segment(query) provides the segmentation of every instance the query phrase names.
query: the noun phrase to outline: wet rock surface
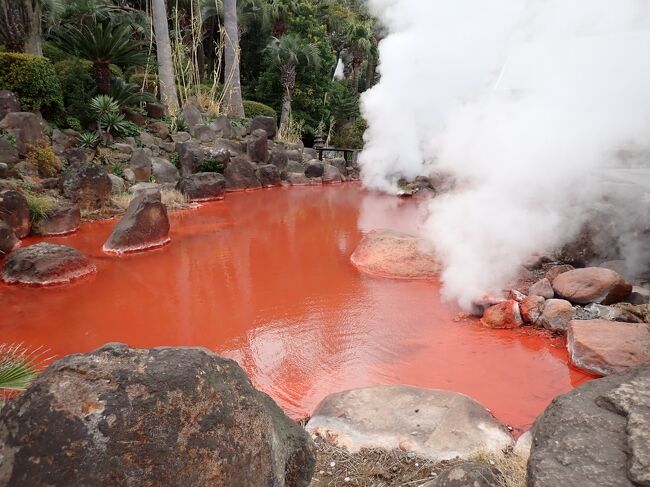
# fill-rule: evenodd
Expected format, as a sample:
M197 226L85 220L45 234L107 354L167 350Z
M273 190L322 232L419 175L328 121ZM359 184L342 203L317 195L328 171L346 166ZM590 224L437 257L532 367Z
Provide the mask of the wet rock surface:
M542 314L545 303L545 299L538 295L529 295L519 305L521 316L524 322L530 324L535 324Z
M62 284L92 274L97 268L80 252L73 248L67 246L47 243L43 242L13 251L8 257L3 266L1 276L3 281L10 284L47 285Z
M620 374L589 382L570 392L555 399L534 424L531 456L528 465L528 487L586 486L635 487L650 485L650 430L650 364Z
M0 454L4 459L0 472L0 486L31 487L38 485L74 486L143 486L241 487L246 486L307 487L315 464L313 443L303 429L284 415L270 397L255 390L244 372L235 362L198 348L132 349L120 344L110 344L87 354L67 356L50 366L26 392L1 411L0 418Z
M414 236L389 230L372 230L364 236L352 255L351 260L354 265L361 270L377 276L412 279L430 279L436 277L440 269L439 264L429 245L424 240Z
M258 174L260 182L263 187L272 187L281 185L281 181L280 174L276 165L271 164L267 164L258 167Z
M609 269L592 267L567 271L559 275L551 282L556 295L575 304L587 304L591 303L604 304L610 304L622 301L631 293L632 287L621 275Z
M161 201L160 191L144 190L131 201L124 215L115 226L111 234L103 246L103 251L111 253L118 253L144 250L164 245L170 241L169 234L170 226L166 208Z
M199 173L181 179L175 187L191 201L197 201L223 199L226 187L226 182L224 176L220 174L211 172Z
M481 319L481 324L486 327L496 329L506 329L519 327L524 323L520 311L520 307L518 302L514 300L508 300L494 305L485 310Z
M455 458L468 459L480 451L498 452L515 443L508 431L479 403L462 394L447 391L425 389L400 385L356 389L327 396L317 408L306 427L307 431L322 438L326 441L354 453L364 448L399 449L435 461L441 461Z
M81 220L81 215L79 206L75 204L63 204L48 212L46 215L35 222L34 227L36 231L39 235L61 235L73 232L79 228Z
M650 362L650 325L643 323L625 323L602 320L573 320L567 326L567 345L571 361L576 367L598 375L607 375L622 372L630 368Z
M326 184L338 183L343 182L344 179L339 169L335 166L329 164L325 164L324 166L322 178L323 178L323 183Z
M20 192L12 190L0 191L0 220L4 221L12 230L17 238L24 238L29 234L31 226L31 220L29 207L26 199Z

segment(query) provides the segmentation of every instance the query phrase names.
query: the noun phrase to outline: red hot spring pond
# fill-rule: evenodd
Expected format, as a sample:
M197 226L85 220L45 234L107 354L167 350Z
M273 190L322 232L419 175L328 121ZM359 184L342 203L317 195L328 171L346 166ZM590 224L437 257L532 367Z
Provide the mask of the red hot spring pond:
M225 201L209 203L193 210L171 213L172 243L160 249L117 257L104 254L101 248L116 221L87 223L75 234L45 240L75 247L89 256L99 269L95 276L68 285L46 288L17 287L0 284L0 341L48 347L57 356L91 350L113 340L139 347L172 346L203 346L240 362L257 387L270 394L288 414L297 419L310 414L326 394L360 386L398 383L463 392L484 404L495 416L519 432L527 429L552 398L591 378L569 366L563 339L553 339L531 329L490 330L471 319L458 319L459 309L440 300L438 282L391 280L362 275L348 260L363 234L376 227L407 231L417 226L417 202L366 192L354 183L327 187L297 187L228 194ZM44 239L29 238L24 246Z

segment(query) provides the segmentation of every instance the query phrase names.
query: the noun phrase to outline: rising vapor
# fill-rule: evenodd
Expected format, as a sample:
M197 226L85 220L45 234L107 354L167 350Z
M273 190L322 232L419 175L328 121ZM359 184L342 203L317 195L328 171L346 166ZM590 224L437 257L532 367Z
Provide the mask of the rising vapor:
M445 268L442 277L445 295L467 308L486 293L497 293L517 274L521 264L535 255L548 252L573 238L604 196L627 207L617 209L619 245L631 266L648 265L650 249L639 242L638 225L650 225L647 204L630 195L628 186L607 185L600 184L608 168L631 163L648 167L648 157L620 158L621 153L643 154L650 142L650 1L636 0L368 0L371 9L390 34L379 44L381 81L362 97L362 111L369 125L360 162L366 187L396 193L398 179L441 172L453 176L457 189L428 202L423 231L436 248Z

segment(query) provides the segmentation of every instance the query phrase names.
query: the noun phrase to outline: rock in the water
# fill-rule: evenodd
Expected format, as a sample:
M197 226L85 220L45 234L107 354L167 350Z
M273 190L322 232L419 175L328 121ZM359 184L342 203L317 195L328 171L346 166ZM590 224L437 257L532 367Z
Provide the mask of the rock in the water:
M538 295L529 295L519 305L521 316L524 322L530 324L535 324L544 311L545 299Z
M31 226L31 220L29 207L26 199L21 192L11 190L0 191L0 220L2 220L10 227L17 238L21 239L25 237L29 234Z
M327 396L317 408L306 427L307 431L351 452L357 452L363 448L378 448L388 450L400 449L434 461L441 461L456 458L468 459L480 451L487 451L497 453L514 444L510 434L482 405L463 394L440 390L432 390L402 385L393 385L356 389Z
M119 253L146 250L164 245L170 241L169 232L170 226L166 208L162 202L160 192L146 190L139 193L130 203L124 215L114 228L111 234L103 246L103 251L111 253Z
M570 302L560 299L547 299L545 303L543 311L537 322L537 324L551 331L564 332L569 322L575 318L575 311Z
M339 183L344 180L343 176L337 167L329 164L325 164L323 170L323 174L322 176L324 185L325 184Z
M277 167L272 164L266 164L268 165L258 166L258 176L262 187L272 187L281 185L281 181L280 174Z
M261 184L258 178L255 165L250 162L246 157L235 157L229 163L224 172L226 183L226 189L233 191L260 188Z
M268 138L272 139L276 137L278 129L276 119L273 117L257 116L252 119L250 129L251 133L258 129L263 129L266 133Z
M305 175L309 178L313 178L322 177L324 172L324 163L317 159L313 159L308 162L304 170Z
M16 236L12 228L6 223L2 220L0 220L0 259L15 249L18 245L20 241Z
M266 132L262 129L257 129L251 133L247 140L247 154L250 160L254 162L266 163L268 159L268 140Z
M548 278L543 278L531 286L529 290L529 295L534 295L543 297L545 299L550 299L554 298L554 291L552 287L551 283Z
M567 327L567 346L571 361L578 368L600 375L607 375L624 371L632 367L650 362L650 325L642 323L625 323L602 320L572 320Z
M507 329L519 327L524 323L521 315L519 303L514 300L508 300L494 305L485 310L481 319L481 323L488 328L499 329Z
M489 465L470 462L466 462L455 466L445 471L434 480L423 485L420 487L499 487L503 484L500 483L501 473L497 468Z
M621 374L589 382L555 399L534 424L532 452L528 465L528 487L600 486L615 487L634 487L650 485L650 440L650 364Z
M67 246L47 243L43 242L16 250L9 255L2 269L2 280L11 284L44 285L52 285L66 283L86 276L94 272L96 268L82 253L75 249Z
M21 112L21 106L16 96L13 92L6 90L0 90L0 121L9 113L17 112Z
M226 184L224 176L218 173L210 172L196 174L182 178L178 183L176 188L187 197L190 201L202 201L223 199L225 194Z
M373 230L364 236L352 255L351 260L356 267L365 272L375 275L392 278L423 279L431 279L436 277L440 269L439 265L431 248L423 239L413 236L389 230Z
M632 287L621 275L609 269L594 267L571 270L563 273L553 280L552 285L556 295L573 303L580 304L596 303L601 304L611 304L622 301L631 293Z
M75 204L63 204L48 212L46 215L36 221L34 225L37 234L42 235L61 235L73 232L79 228L81 219L81 215L79 206Z
M138 148L133 150L130 160L129 165L135 176L137 182L146 182L150 180L152 173L152 168L151 151L148 149Z
M132 349L120 344L110 344L89 353L67 356L51 365L23 394L5 406L0 417L0 458L4 459L0 474L0 486L31 487L44 485L69 486L88 486L301 487L309 486L315 462L315 448L309 437L301 427L286 417L270 397L254 389L243 370L233 361L199 348Z
M60 182L62 192L67 198L76 203L83 209L96 209L101 207L110 197L112 189L112 183L106 171L99 165L92 163L87 163L82 165L69 168L63 175Z
M178 170L169 160L158 157L154 157L151 162L152 174L157 183L176 183L179 179L179 174Z
M47 143L47 138L44 132L44 123L41 116L30 112L10 112L0 120L0 130L3 130L15 137L17 150L21 156L25 156L29 151L31 146L36 146L42 143Z

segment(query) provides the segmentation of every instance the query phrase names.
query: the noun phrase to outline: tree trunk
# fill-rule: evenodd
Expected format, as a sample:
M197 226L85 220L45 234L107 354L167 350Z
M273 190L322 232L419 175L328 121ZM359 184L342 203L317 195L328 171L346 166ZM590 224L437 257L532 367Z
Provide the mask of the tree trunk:
M4 44L5 48L8 52L24 52L26 40L28 36L29 18L24 0L0 0L0 42Z
M152 0L152 7L153 25L155 35L157 54L159 81L161 97L162 103L167 107L169 114L174 114L179 111L179 107L171 48L167 19L167 13L165 0Z
M285 64L281 66L281 74L280 78L284 93L283 96L280 123L280 131L284 130L290 121L292 100L293 93L295 89L296 71L296 66L293 64Z
M371 89L374 83L375 70L375 66L374 59L370 58L367 65L366 72L366 87L365 85L366 90Z
M241 91L240 68L240 57L239 36L237 14L237 4L236 0L223 0L225 33L226 31L224 51L225 64L224 79L224 89L225 95L224 99L226 114L232 118L240 118L244 117L244 112Z
M34 55L42 56L41 24L41 5L39 0L25 0L25 7L29 18L28 35L25 45L25 52Z
M288 87L284 87L284 91L282 103L281 115L280 122L280 126L279 130L282 132L285 129L289 122L291 113L292 94Z
M353 88L355 93L359 93L359 89L360 71L362 61L360 61L356 59L354 59L352 63L353 84Z
M109 64L102 62L96 62L93 67L94 75L97 86L99 93L104 94L110 95L111 91L111 74Z

